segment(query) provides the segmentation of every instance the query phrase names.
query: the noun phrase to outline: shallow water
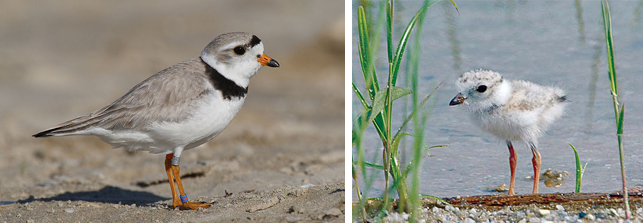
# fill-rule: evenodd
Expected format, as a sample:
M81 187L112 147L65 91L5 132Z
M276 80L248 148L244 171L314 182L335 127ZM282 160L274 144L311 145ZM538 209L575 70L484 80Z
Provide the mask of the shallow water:
M581 162L588 163L583 179L582 192L609 192L619 190L621 182L613 107L609 87L600 1L456 1L460 9L459 15L447 0L430 7L422 32L422 50L420 66L422 95L426 95L438 82L445 82L435 95L432 112L427 124L425 137L428 145L448 145L450 147L431 149L431 156L424 159L421 170L421 193L442 196L493 194L486 188L509 182L508 151L503 141L481 131L470 122L465 107L449 107L448 102L457 93L453 83L462 72L477 68L486 68L500 72L506 79L522 79L545 85L556 85L566 91L570 102L564 115L539 141L543 173L547 168L569 172L570 176L565 184L559 187L547 187L541 182L540 193L574 192L575 155L567 143L572 143L579 151ZM625 161L629 187L643 186L643 158L641 146L643 142L643 99L640 87L643 83L643 46L642 1L611 1L611 7L615 54L621 101L626 105L624 135ZM532 182L522 178L533 175L531 153L525 144L514 142L518 158L516 186L516 193L531 193ZM396 33L400 33L422 2L418 1L401 1L397 6ZM353 82L364 89L357 48L356 13L357 2L353 3ZM367 131L364 146L367 151L367 160L380 160L382 146L372 126ZM367 196L382 196L384 181L379 172ZM404 103L400 102L395 107L398 116L394 117L394 123L399 126ZM353 118L361 111L361 104L353 97ZM385 81L386 66L377 67L381 83ZM381 54L379 65L383 64L385 54Z

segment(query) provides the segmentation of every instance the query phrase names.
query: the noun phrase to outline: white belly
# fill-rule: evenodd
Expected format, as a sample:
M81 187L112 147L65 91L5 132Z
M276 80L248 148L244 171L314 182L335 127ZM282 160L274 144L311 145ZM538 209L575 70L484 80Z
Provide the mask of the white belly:
M496 112L490 114L484 111L481 112L473 113L472 117L475 123L483 130L503 140L528 142L536 140L541 132L537 125L534 123L538 121L536 116L538 112L518 112L514 113Z
M97 135L104 141L109 143L115 147L126 147L129 151L142 150L149 151L152 153L161 153L166 154L173 153L176 148L190 149L207 142L215 137L224 130L236 115L244 103L245 98L232 98L232 100L224 100L218 93L207 98L203 98L203 102L196 105L194 110L188 118L178 122L160 122L152 123L143 128L145 130L123 130L111 131L103 129L91 129L92 134Z
M236 115L240 109L244 102L245 98L239 99L225 100L217 97L196 108L198 109L187 119L182 122L176 123L155 123L150 126L151 136L158 141L162 141L166 144L169 144L169 148L162 148L171 151L178 147L184 147L184 150L190 149L200 145L210 140L215 137L224 130Z

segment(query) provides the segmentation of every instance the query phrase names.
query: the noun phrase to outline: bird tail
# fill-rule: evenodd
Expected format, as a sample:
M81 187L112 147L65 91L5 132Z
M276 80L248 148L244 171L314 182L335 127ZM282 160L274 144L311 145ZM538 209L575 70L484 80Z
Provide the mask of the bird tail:
M62 123L50 128L33 135L33 137L38 138L54 136L61 136L83 134L82 131L88 129L91 125L101 121L101 120L92 115L95 113L91 113L76 118L66 122Z
M54 132L63 128L64 127L56 127L58 128L53 128L45 130L36 134L32 135L33 137L38 138L54 136L56 136L56 134L52 132Z

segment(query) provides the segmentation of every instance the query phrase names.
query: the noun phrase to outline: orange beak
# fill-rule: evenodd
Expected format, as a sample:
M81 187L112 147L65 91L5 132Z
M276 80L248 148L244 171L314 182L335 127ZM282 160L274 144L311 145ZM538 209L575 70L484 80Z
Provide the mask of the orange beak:
M263 54L257 61L263 65L265 66L274 67L278 67L280 66L278 62L275 60L271 58L265 54Z

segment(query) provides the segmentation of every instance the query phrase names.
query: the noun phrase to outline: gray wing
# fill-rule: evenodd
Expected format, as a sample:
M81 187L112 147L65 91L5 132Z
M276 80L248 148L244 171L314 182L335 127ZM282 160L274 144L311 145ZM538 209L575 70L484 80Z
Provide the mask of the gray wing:
M205 69L200 58L193 58L168 68L150 77L137 85L116 101L101 109L55 126L32 136L43 137L73 134L93 126L110 130L127 129L133 129L140 130L149 124L157 122L178 122L189 117L190 111L195 105L197 99L211 92L211 86L207 76L203 74Z

